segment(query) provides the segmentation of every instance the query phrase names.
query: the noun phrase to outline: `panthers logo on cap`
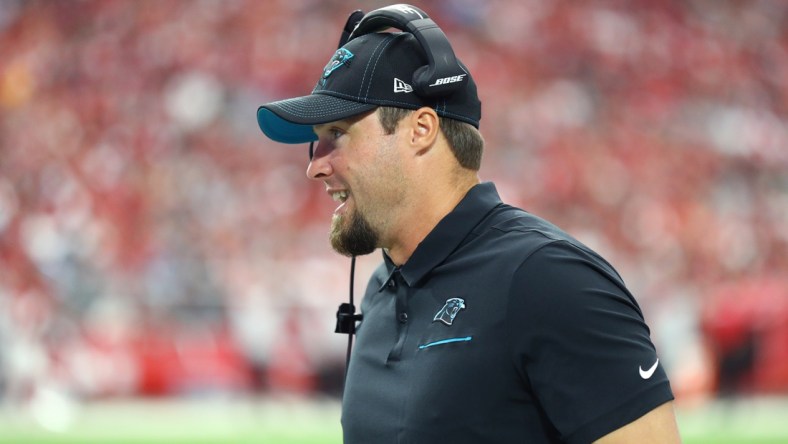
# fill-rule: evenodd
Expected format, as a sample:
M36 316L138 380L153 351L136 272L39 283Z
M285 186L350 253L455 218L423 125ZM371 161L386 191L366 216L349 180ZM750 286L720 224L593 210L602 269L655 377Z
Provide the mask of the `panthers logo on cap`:
M433 321L440 321L447 325L452 325L453 321L460 310L465 309L465 304L463 299L459 298L451 298L446 301L445 305L441 308L435 316Z
M350 51L344 48L339 48L334 54L327 64L325 66L323 70L323 74L322 79L323 83L331 74L331 73L343 65L349 65L349 61L354 57L354 54Z

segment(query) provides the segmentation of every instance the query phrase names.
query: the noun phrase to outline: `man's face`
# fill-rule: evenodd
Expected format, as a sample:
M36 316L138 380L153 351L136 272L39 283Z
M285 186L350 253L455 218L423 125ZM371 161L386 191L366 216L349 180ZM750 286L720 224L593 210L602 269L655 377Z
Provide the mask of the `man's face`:
M340 204L334 212L331 226L330 239L333 249L346 256L369 254L379 247L388 247L394 232L397 211L401 206L406 190L396 133L392 135L385 135L375 111L351 119L315 126L319 141L306 173L310 178L323 181L330 196Z

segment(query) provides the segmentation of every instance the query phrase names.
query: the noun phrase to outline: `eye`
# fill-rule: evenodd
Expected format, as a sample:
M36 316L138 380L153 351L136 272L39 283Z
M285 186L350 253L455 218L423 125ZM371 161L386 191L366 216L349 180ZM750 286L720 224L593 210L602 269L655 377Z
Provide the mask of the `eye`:
M315 127L314 130L315 134L317 134L318 138L321 143L328 143L333 144L344 135L348 132L339 125L321 125Z
M337 128L331 128L329 131L329 135L332 140L335 140L342 136L344 133L343 131Z

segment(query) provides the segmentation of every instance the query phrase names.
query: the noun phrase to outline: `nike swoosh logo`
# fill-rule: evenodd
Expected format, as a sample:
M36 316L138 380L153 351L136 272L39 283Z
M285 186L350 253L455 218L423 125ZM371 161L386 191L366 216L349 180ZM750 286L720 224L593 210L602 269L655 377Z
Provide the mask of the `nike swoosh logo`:
M651 378L656 370L657 367L659 363L659 359L657 359L655 363L647 370L643 370L639 365L639 373L641 378L645 380L647 380Z

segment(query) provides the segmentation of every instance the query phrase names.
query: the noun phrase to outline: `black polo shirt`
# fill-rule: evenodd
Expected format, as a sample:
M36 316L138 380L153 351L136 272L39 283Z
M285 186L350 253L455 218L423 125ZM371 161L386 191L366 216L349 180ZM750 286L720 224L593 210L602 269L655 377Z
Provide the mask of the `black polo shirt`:
M384 254L384 263L373 273L362 303L363 320L359 326L344 393L342 420L345 444L523 443L590 442L634 420L673 397L666 374L659 362L640 308L615 270L601 257L553 225L522 210L503 204L491 182L475 186L420 244L405 265L397 268Z

